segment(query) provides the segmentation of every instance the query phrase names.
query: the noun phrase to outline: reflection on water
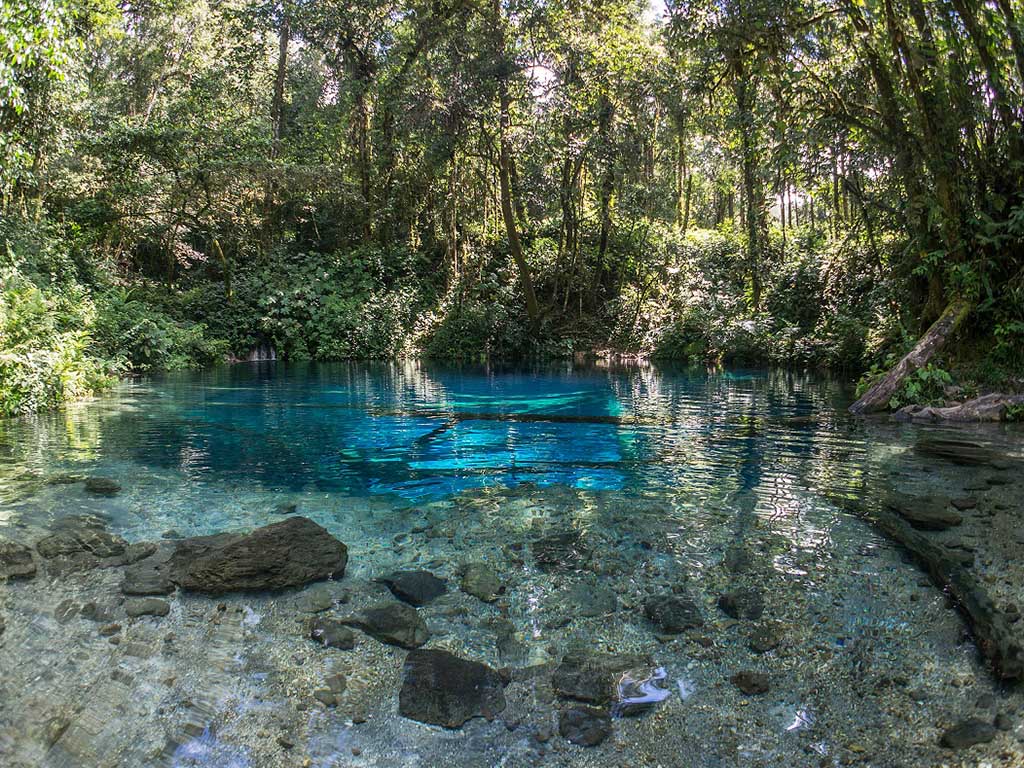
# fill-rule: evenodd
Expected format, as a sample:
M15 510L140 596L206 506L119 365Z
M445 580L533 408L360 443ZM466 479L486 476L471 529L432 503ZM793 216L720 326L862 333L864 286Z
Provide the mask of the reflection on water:
M941 540L972 554L1000 604L1019 599L1024 522L1014 464L1024 458L1020 427L956 430L1012 461L968 469L914 452L915 442L942 429L852 419L844 412L852 393L834 380L786 371L712 371L639 366L448 367L412 363L367 365L244 365L128 383L105 397L54 413L0 422L0 535L32 545L67 515L93 515L130 541L153 541L263 525L294 513L311 517L348 545L351 561L327 612L342 616L392 597L373 579L397 569L426 569L449 581L446 595L422 609L434 647L512 671L503 719L441 732L396 716L404 652L360 635L353 650L328 653L308 640L308 593L206 597L177 593L165 618L126 618L118 568L54 578L47 565L33 581L1 584L0 764L17 766L153 764L178 766L349 765L399 766L594 765L791 766L858 762L869 745L884 765L938 764L937 725L961 716L991 687L956 615L889 542L829 501L839 494L872 508L892 486L912 494L976 495L978 512ZM551 672L568 651L630 657L615 669L612 738L585 759L552 729L571 701L555 700ZM702 621L682 634L655 621L645 606L665 596L690 598ZM500 596L488 603L460 587L466 563L482 564L501 581ZM769 693L740 691L734 681L739 671L768 675ZM333 708L314 696L331 674L348 679ZM118 620L112 646L85 607ZM108 478L122 487L116 494L88 492L84 478ZM563 542L561 552L538 557L540 542Z
M825 479L862 456L858 429L837 414L848 394L836 385L789 373L677 371L649 367L607 368L549 367L528 371L474 368L450 369L410 363L399 365L288 366L272 364L236 366L127 385L100 402L2 425L0 448L7 468L96 472L131 467L153 471L173 471L194 482L237 482L283 491L342 492L351 495L396 494L413 502L441 498L477 486L560 483L579 488L642 491L667 487L720 499L734 495L756 515L759 504L786 516L792 488L806 478Z

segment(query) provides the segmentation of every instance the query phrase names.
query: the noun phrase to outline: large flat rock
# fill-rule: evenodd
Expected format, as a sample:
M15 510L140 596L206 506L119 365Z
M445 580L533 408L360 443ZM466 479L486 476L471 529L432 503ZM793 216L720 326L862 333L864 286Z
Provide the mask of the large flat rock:
M347 547L314 522L304 517L292 518L257 529L248 534L228 533L185 539L175 542L173 550L165 549L127 570L122 590L128 594L166 594L176 585L185 590L213 595L235 592L277 590L301 586L321 579L342 577L347 563Z
M399 696L399 711L404 717L448 728L458 728L470 719L481 716L491 719L505 709L506 703L503 690L507 683L496 671L484 664L460 658L445 650L410 650L405 662L403 681Z

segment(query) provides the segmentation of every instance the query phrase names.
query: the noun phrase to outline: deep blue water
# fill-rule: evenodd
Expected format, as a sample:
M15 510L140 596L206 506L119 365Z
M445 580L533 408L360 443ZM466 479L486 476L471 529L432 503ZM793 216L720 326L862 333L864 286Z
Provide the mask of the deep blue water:
M270 364L239 365L139 382L118 393L133 405L104 417L97 440L90 447L95 463L126 462L141 467L182 470L195 480L255 483L273 491L310 490L358 495L397 494L410 500L440 498L481 485L564 484L578 488L626 490L681 484L704 488L728 477L737 489L753 489L775 474L801 473L806 463L857 448L846 436L857 429L842 414L850 392L834 382L785 372L557 365L532 368L450 367L416 363L309 365Z

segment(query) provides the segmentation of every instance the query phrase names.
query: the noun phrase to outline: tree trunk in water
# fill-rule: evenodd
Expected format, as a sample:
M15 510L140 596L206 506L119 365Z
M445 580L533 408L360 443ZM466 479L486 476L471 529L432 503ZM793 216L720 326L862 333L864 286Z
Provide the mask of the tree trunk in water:
M849 408L852 413L859 414L878 412L888 409L890 401L907 377L928 364L930 360L959 328L970 312L970 304L962 300L954 300L918 341L912 350L899 361L895 367L869 388L867 392Z

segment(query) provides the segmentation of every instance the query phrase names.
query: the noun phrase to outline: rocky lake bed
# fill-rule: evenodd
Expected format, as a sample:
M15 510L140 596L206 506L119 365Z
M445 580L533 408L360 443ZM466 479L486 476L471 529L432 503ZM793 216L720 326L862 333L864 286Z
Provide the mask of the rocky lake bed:
M954 604L900 550L855 516L833 520L830 550L750 509L745 531L694 523L689 530L664 509L672 499L551 486L471 491L446 501L408 507L352 501L351 517L330 527L350 533L344 542L312 519L338 519L307 497L266 505L271 523L246 531L189 537L168 529L159 540L129 542L100 513L104 504L134 496L124 480L53 477L26 479L29 498L63 499L63 513L43 527L14 518L4 529L0 552L0 667L0 750L6 766L518 766L1024 765L1024 698L1016 684L993 673ZM921 458L892 472L890 504L975 571L1019 636L1021 493L1016 466L956 466L950 496L935 493L934 466ZM746 502L733 498L710 516L734 517Z
M0 422L0 765L4 768L296 768L742 767L1015 768L1024 765L1024 438L1012 425L948 428L845 418L833 385L776 373L663 376L647 370L483 375L410 367L332 369L322 382L286 368L241 369L128 385L104 399L33 418Z

